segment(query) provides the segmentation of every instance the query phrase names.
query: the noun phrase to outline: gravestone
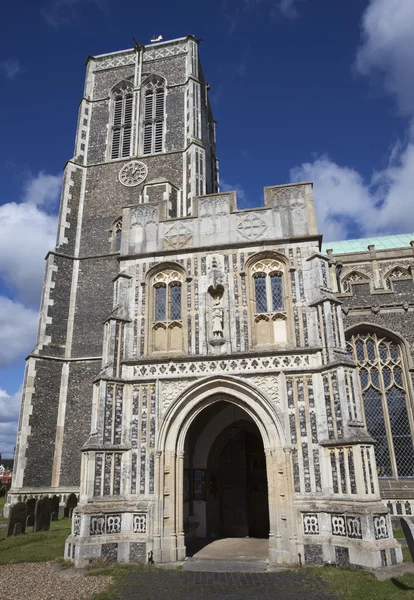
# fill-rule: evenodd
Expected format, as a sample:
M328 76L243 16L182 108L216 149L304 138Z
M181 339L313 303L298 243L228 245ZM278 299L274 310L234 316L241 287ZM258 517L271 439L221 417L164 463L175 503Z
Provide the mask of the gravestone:
M48 497L44 497L36 502L34 531L47 531L50 529L51 511L51 499Z
M405 517L400 517L400 521L403 532L413 561L414 563L414 524L410 520Z
M14 535L15 527L18 523L21 525L21 529L20 533L25 533L25 528L27 513L27 508L25 502L19 502L11 506L9 520L8 524L7 537Z
M72 493L68 496L64 512L64 517L67 518L72 516L73 509L76 507L78 502L76 494Z
M36 500L35 498L31 498L26 502L27 510L27 518L31 517L31 521L30 525L33 526L34 524L35 508L36 504Z
M52 521L56 521L58 520L59 508L59 497L55 495L51 499L51 501Z
M6 488L5 486L1 486L0 489L0 498L5 497L6 495Z
M23 534L24 527L21 522L19 522L15 524L13 534L15 536Z
M26 519L26 527L33 527L34 523L34 515L30 514L29 514Z

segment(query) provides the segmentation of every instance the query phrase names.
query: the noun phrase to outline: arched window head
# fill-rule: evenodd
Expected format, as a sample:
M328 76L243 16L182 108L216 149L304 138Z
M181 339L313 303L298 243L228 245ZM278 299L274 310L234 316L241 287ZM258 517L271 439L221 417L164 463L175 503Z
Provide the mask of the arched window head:
M152 344L152 351L182 351L183 347L182 300L182 289L183 277L181 272L173 270L166 270L156 274L152 279L153 298Z
M116 252L120 252L121 247L122 235L122 219L118 219L113 225L112 232L112 250Z
M165 110L165 83L163 79L157 78L151 78L145 85L142 92L143 96L143 154L153 154L163 152L164 148Z
M132 127L133 105L133 90L132 85L127 82L122 82L113 90L112 97L112 112L111 135L111 159L115 159L127 157L131 156Z
M351 292L351 286L354 284L365 283L369 283L369 277L357 271L352 272L347 274L342 280L341 286L342 292Z
M379 477L392 477L397 478L414 477L414 459L413 432L410 424L407 379L404 364L402 346L391 338L373 333L358 333L349 337L347 344L349 350L358 366L366 426L369 433L376 440L375 451L377 467Z
M386 277L385 278L385 285L386 289L392 289L392 280L399 279L406 279L411 278L411 277L408 271L402 267L397 266L387 273Z

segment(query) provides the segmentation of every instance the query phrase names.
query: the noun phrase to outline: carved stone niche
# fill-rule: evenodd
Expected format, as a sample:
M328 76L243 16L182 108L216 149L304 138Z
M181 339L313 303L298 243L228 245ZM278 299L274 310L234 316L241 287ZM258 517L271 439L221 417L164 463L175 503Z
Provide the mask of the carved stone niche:
M224 304L223 300L225 288L224 287L224 281L225 277L223 272L219 267L217 257L212 257L212 267L208 276L208 304L209 316L211 317L208 322L209 330L208 334L209 338L209 343L213 346L221 346L225 343L224 330Z

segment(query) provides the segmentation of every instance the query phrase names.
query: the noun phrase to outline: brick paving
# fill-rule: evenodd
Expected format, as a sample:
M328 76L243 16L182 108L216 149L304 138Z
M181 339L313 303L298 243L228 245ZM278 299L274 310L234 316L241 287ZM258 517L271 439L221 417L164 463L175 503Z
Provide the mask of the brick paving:
M202 599L223 600L337 600L336 596L326 590L326 584L320 579L301 572L284 571L272 573L206 572L154 570L131 573L120 581L112 597L115 600L198 600Z

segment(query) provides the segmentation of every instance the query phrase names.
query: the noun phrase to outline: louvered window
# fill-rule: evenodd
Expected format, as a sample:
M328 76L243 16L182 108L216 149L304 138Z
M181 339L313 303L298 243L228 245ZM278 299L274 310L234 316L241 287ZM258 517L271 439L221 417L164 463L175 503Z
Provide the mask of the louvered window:
M117 89L114 94L113 105L112 139L111 142L111 159L115 159L129 157L131 153L132 127L133 107L133 95L132 90L129 86L125 85L125 87Z
M165 88L163 82L158 80L148 82L144 92L143 129L143 154L151 154L163 152L164 127L165 113Z

